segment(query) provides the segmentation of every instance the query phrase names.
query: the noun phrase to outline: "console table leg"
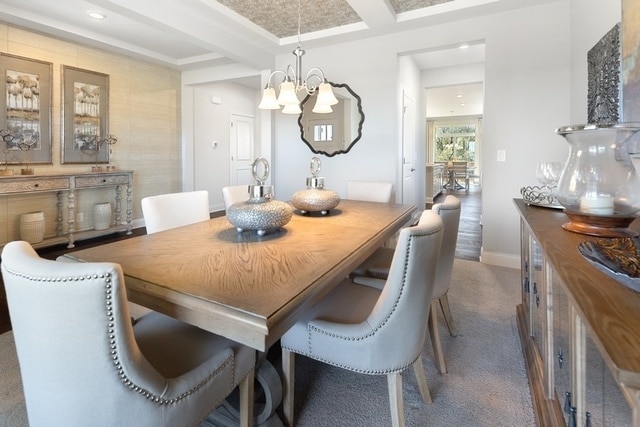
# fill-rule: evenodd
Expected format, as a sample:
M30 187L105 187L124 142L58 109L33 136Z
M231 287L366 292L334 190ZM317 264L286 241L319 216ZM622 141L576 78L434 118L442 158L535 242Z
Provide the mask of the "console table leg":
M126 219L127 225L126 232L127 236L132 234L132 225L131 227L132 221L132 180L130 179L127 184L126 191L126 198L127 204Z
M56 236L61 236L63 233L63 192L58 190L57 195L57 201L56 208L57 206L56 227Z
M75 191L71 190L68 193L68 244L67 248L74 248L75 246L74 242L75 220Z
M117 225L121 224L122 215L121 202L122 198L121 193L121 187L120 185L116 185L115 190L115 224Z

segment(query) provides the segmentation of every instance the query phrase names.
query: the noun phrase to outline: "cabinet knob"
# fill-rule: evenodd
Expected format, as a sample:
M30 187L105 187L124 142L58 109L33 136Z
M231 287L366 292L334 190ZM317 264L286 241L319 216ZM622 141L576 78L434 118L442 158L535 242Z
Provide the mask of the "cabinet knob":
M36 183L34 185L35 188L39 187L39 185L40 184Z
M562 369L564 360L564 357L562 349L559 349L557 354L558 364L560 369Z

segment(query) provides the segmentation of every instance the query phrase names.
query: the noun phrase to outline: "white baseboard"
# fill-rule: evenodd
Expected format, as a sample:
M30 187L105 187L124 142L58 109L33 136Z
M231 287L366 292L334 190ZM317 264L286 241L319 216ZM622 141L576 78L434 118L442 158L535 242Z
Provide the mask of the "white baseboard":
M509 254L488 252L481 249L480 262L487 264L492 265L509 268L517 269L521 269L521 260L520 256Z

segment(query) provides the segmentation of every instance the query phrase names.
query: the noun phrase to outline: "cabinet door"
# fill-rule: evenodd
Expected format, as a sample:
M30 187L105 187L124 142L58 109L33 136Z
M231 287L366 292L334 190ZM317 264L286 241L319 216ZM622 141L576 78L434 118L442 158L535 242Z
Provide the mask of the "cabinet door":
M531 290L530 283L531 279L530 270L530 253L529 236L528 231L523 221L522 220L520 225L521 239L520 238L521 245L521 294L522 306L524 309L528 320L530 317L530 302Z
M585 419L590 418L591 426L595 427L600 426L632 426L632 411L616 381L614 380L601 355L601 354L592 338L587 333L586 348L586 374L585 383L586 387L585 400Z
M573 405L572 401L571 378L571 327L569 315L569 303L568 298L559 281L554 274L553 279L550 286L553 300L553 353L554 355L553 368L555 391L558 400L561 406L564 419L566 424L569 425L569 418Z
M543 302L544 294L543 282L544 278L543 263L543 255L540 247L538 243L535 239L531 238L530 280L531 299L530 303L532 336L540 354L544 356L544 327L546 323L545 303Z

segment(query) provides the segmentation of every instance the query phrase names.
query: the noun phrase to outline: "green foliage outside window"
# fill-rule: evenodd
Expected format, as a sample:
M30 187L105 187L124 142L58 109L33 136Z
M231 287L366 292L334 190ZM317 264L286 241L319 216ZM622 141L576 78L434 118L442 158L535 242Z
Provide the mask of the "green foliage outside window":
M435 139L435 162L461 161L475 162L476 124L467 124L465 125L445 126L437 125Z

